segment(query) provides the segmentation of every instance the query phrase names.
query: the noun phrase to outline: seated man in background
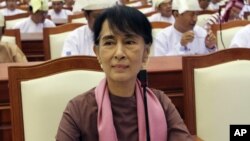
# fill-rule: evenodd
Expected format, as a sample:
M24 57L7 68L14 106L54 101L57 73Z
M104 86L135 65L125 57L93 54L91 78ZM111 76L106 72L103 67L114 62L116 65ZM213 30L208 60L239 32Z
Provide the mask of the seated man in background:
M239 30L235 35L231 42L230 48L231 46L231 48L238 47L243 47L250 48L250 24L246 26Z
M51 19L68 19L68 15L72 15L73 13L69 10L63 9L63 0L52 0L52 8L54 9L50 9L48 12L48 15L52 16L51 17Z
M5 7L6 5L6 1L4 0L0 0L0 7Z
M17 45L13 43L3 42L1 40L0 44L0 63L18 62L27 62L27 60L24 54L21 50ZM4 21L4 18L2 14L0 14L0 41L2 36L3 27L4 25L2 21Z
M205 54L210 52L215 51L216 40L215 36L212 32L211 30L207 32L202 28L198 26L196 26L197 16L197 11L201 10L199 6L198 0L190 0L186 1L180 0L173 0L173 7L174 11L174 15L176 19L175 24L164 29L157 34L153 44L155 56L186 55L201 54Z
M55 27L55 25L51 20L47 19L46 20L48 8L48 1L46 0L31 0L30 5L30 10L31 16L26 19L16 24L13 28L16 29L20 29L20 32L23 33L32 33L43 32L43 28L46 27Z
M246 12L250 12L250 0L245 0L245 4L240 13L240 16L243 20L244 16L245 11Z
M22 13L24 13L28 12L20 9L17 9L17 0L6 0L6 8L2 9L1 10L0 12L5 16L10 16Z
M153 15L148 18L150 22L158 21L163 22L167 22L173 24L175 21L175 19L173 15L172 14L172 0L154 0L153 2L155 9L160 13L157 13Z
M209 6L208 8L210 0L198 0L199 2L200 8L203 10L209 10Z
M68 8L72 10L75 2L75 0L65 0L64 6L62 7Z
M22 0L21 4L24 5L28 5L30 2L30 0Z
M110 0L82 0L82 9L86 18L88 22L88 25L85 25L72 31L66 39L63 46L62 56L79 55L88 55L95 56L93 49L94 44L92 39L93 37L93 31L92 31L95 20L103 11L105 9L114 5L115 5L115 0L113 2Z
M208 26L205 28L210 28L212 24L219 24L221 21L221 23L225 23L229 21L236 20L237 20L241 19L240 15L240 11L241 11L244 5L244 1L242 0L230 0L226 5L225 10L221 11L219 11L216 13L212 15L211 16L208 21L206 26Z
M21 0L19 4L19 7L23 9L28 9L29 7L30 0Z
M85 1L87 0L74 0L74 5L72 11L74 14L78 14L78 13L82 12L83 8L82 10L84 3L84 2L87 3ZM112 3L110 4L114 3L123 5L124 4L124 0L105 0L105 3ZM140 1L137 2L142 3ZM90 1L92 0L88 0Z
M15 44L10 43L6 42L0 42L0 63L17 62L27 62L26 56L24 54L19 47Z
M209 5L209 9L214 10L218 10L220 5L220 1L222 0L211 0Z

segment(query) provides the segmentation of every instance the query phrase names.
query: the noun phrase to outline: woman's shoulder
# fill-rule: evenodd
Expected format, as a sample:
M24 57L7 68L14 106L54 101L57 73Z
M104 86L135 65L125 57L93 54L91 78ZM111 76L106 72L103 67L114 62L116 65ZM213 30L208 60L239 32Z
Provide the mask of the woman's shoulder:
M166 95L163 91L152 88L150 88L155 95L158 99L160 102L160 103L164 104L163 103L167 104L165 103L170 103L171 101L167 95L167 93Z
M86 119L86 120L90 118L89 115L91 115L96 114L97 110L97 104L95 98L94 92L95 88L92 88L92 89L77 96L70 100L65 110L65 112L72 116L75 120L75 121L80 123L80 119Z
M164 92L160 90L154 88L150 88L151 91L158 97L160 95L164 94Z
M83 106L82 104L86 105L84 106L91 105L96 105L95 94L95 88L93 88L75 97L71 100L70 99L70 103L71 103L75 104L79 106L80 103L82 107Z

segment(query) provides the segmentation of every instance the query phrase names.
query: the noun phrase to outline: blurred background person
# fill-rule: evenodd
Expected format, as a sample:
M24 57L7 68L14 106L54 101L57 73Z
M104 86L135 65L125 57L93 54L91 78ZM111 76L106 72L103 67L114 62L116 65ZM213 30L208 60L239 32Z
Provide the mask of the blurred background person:
M250 48L250 24L246 26L239 30L235 35L231 42L230 46L231 48L238 47Z
M22 51L16 44L2 41L1 38L3 34L4 21L4 17L0 12L0 41L1 39L0 46L0 63L4 63L19 62L27 62L27 58L26 57Z
M21 0L22 4L27 4L28 6L31 0L22 0L22 2Z
M81 3L79 3L83 12L88 22L88 24L78 28L71 32L67 37L64 42L62 53L62 56L79 55L88 55L95 56L93 49L94 43L92 39L93 37L93 25L95 21L95 20L105 9L110 7L116 4L116 1L114 0L81 0Z
M151 22L158 21L163 22L167 22L173 24L175 21L175 19L173 15L172 14L172 0L154 0L153 3L154 6L156 11L160 12L152 15L153 16L148 17L149 21Z
M82 12L82 8L83 2L84 1L86 0L81 1L83 0L75 0L75 3L72 11L73 13L77 13ZM104 0L108 3L113 4L113 3L118 4L123 4L124 1L122 0ZM141 3L141 0L137 2ZM146 0L143 0L144 1Z
M244 13L246 12L250 12L250 0L245 0L245 4L240 13L240 16L243 20L244 18Z
M0 0L0 7L5 7L6 5L6 0Z
M64 6L63 7L71 9L71 11L72 11L75 1L76 0L65 0Z
M1 9L0 12L5 16L10 16L22 13L26 13L28 12L20 9L17 9L17 2L19 1L15 0L6 0L6 8Z
M30 0L21 0L19 6L20 8L24 9L28 9L29 8L29 4Z
M52 10L51 8L48 12L48 15L52 16L51 17L51 19L68 19L68 15L72 15L73 14L70 10L64 9L63 8L64 0L52 0Z
M158 33L154 39L154 44L153 44L155 56L163 56L184 55L207 54L207 53L214 52L216 49L216 40L215 36L212 32L211 30L207 31L203 29L203 28L196 25L197 19L197 13L201 10L199 5L198 0L190 0L186 1L180 0L173 0L173 4L174 14L176 20L174 24L162 30Z
M211 0L209 4L209 9L214 10L218 10L220 6L220 1L222 0Z
M225 8L225 11L222 16L222 22L225 22L233 20L239 20L241 19L239 14L240 14L241 11L244 6L244 0L232 0L230 1L229 1Z
M13 28L16 29L20 29L20 32L23 33L28 33L43 32L43 28L46 27L55 27L55 25L51 20L47 19L48 3L48 1L46 0L31 0L29 9L30 11L30 17L16 24Z
M211 10L209 8L209 4L211 0L198 0L199 2L200 8L203 10Z
M220 11L219 11L216 13L211 15L207 22L205 27L206 29L210 29L212 24L226 23L226 22L234 20L238 20L241 19L240 15L240 11L241 11L244 5L244 1L242 0L230 0L226 5L224 10Z

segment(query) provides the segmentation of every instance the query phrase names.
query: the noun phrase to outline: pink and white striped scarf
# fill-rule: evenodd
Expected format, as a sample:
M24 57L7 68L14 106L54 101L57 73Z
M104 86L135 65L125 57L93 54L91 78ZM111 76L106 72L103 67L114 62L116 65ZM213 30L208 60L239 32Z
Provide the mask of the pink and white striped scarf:
M96 88L95 91L95 97L97 102L98 108L98 113L97 122L99 137L99 141L118 141L116 130L113 123L113 119L110 102L108 89L106 79L103 79ZM149 117L149 121L150 133L151 141L166 141L167 139L167 125L165 115L162 107L158 99L155 95L151 90L147 88L147 101ZM139 141L146 141L146 131L145 116L143 100L143 91L139 81L138 79L136 82L136 93L137 107L138 127Z

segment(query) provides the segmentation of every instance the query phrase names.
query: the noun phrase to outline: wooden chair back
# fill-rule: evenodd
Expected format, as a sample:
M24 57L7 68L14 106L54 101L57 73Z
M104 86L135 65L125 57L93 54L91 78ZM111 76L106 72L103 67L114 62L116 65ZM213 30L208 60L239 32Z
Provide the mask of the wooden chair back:
M230 45L230 43L234 36L237 31L243 27L249 24L250 24L250 21L242 20L238 20L234 21L230 21L226 23L221 24L213 24L211 27L211 29L216 36L217 40L217 45L220 50L226 48L228 48ZM223 45L224 42L225 48Z
M75 29L84 25L80 23L69 23L60 26L47 28L44 28L43 33L43 40L44 46L43 44L44 50L45 60L53 59L61 57L61 54L64 41L68 34Z
M103 79L105 76L101 69L96 57L84 56L69 56L71 57L66 57L48 61L40 64L29 66L15 66L9 67L9 88L12 123L12 137L13 141L44 141L55 140L55 136L64 110L68 102L74 97L85 92L98 85L101 79Z
M5 21L5 29L10 29L16 25L16 23L17 23L29 17L30 14L28 13L23 13L19 14L10 16L6 16L4 17Z
M250 111L246 107L250 106L249 100L250 96L250 90L249 86L250 76L250 49L246 48L231 48L229 49L225 49L208 55L192 56L184 56L182 60L183 62L184 103L185 114L184 119L189 131L205 140L229 140L229 133L230 124L248 124L250 121Z
M4 32L4 33L1 39L2 42L8 42L16 44L18 47L22 49L21 43L20 30L18 29L6 29Z

